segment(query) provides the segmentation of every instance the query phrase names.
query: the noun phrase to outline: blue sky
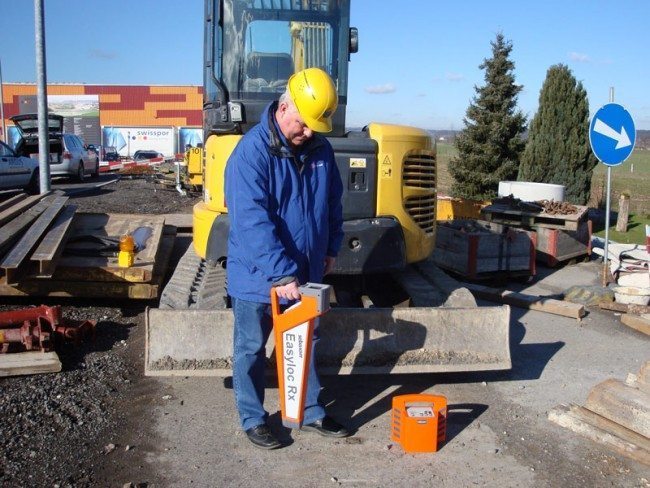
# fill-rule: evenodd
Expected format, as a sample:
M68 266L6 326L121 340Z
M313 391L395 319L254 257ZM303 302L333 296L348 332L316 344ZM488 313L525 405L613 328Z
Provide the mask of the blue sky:
M519 107L530 119L536 113L539 93L549 66L564 62L586 88L592 113L609 101L609 86L615 87L615 101L625 106L634 118L638 129L650 129L650 64L648 60L650 5L649 0L628 0L622 3L600 0L491 1L471 0L444 2L420 0L352 0L351 24L360 30L360 51L352 56L348 97L348 126L362 126L371 121L400 123L431 129L462 129L465 112L475 92L473 87L484 84L484 72L477 67L491 54L490 43L500 31L512 42L516 81L525 88L519 96ZM203 0L45 0L48 82L81 82L95 84L201 84ZM35 82L34 53L34 9L32 0L0 0L0 57L4 82Z

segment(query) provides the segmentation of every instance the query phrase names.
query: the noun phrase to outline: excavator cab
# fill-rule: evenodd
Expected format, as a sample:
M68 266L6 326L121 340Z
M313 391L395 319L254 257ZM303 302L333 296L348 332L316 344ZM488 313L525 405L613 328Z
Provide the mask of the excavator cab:
M242 134L259 121L260 113L269 102L277 99L285 89L288 79L294 72L311 67L319 67L328 73L335 82L339 96L339 109L334 121L334 136L343 135L345 123L345 106L347 95L347 60L350 53L356 51L357 30L349 27L349 1L321 0L207 0L206 5L204 79L204 107L206 136L212 134Z

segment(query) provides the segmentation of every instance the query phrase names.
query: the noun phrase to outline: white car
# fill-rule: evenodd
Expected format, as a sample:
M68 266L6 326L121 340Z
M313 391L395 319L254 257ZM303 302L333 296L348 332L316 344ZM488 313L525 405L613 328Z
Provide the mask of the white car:
M50 176L66 176L74 178L81 183L87 176L96 177L99 172L98 158L89 156L85 143L76 135L64 132L64 117L54 114L48 114ZM38 136L38 114L24 114L14 116L10 118L18 129L21 138L16 145L16 153L20 155L38 158L39 145Z
M24 189L31 193L39 193L39 162L34 159L17 155L14 150L4 143L0 141L0 190L13 189Z

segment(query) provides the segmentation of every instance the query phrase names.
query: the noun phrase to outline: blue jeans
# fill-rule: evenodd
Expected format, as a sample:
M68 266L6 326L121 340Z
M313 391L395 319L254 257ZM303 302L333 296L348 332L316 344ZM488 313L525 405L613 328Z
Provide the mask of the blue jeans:
M234 350L233 383L236 405L240 418L242 428L246 430L266 422L268 415L263 406L265 383L265 346L272 329L272 323L270 305L238 299L232 297L232 304L234 315ZM308 424L325 417L324 408L317 402L320 391L320 382L315 370L314 360L318 339L317 326L313 334L312 351L310 362L304 412L304 424Z

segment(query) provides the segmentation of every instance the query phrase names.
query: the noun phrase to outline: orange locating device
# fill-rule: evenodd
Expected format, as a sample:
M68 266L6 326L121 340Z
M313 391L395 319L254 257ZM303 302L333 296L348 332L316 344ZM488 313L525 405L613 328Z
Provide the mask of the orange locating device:
M309 363L312 351L312 341L315 319L329 310L329 303L330 285L308 283L299 287L301 300L281 313L279 301L275 289L271 289L271 303L276 355L282 422L285 427L292 428L300 428L304 418L304 405L309 369Z
M443 396L424 394L412 394L392 397L392 412L391 441L400 444L405 452L436 452L441 446L445 439L446 433L447 409L447 399Z

